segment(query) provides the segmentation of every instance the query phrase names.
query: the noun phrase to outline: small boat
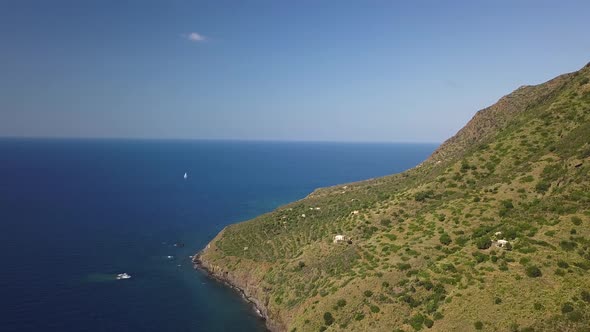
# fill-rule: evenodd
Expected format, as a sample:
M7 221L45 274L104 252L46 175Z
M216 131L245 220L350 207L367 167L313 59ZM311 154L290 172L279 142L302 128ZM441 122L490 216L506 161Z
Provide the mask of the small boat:
M186 172L185 171L183 178L184 176L185 181L188 177L188 176Z
M126 273L120 273L122 274L117 274L116 279L119 280L126 279L130 279L131 277L132 276Z
M166 257L169 259L173 259L174 257L170 255Z

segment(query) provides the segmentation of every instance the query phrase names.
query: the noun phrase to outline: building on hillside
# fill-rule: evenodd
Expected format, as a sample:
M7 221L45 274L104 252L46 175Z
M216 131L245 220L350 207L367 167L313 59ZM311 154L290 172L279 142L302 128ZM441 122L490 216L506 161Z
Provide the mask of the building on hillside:
M346 241L346 237L343 235L335 235L333 241L333 243L337 243Z
M512 249L512 246L509 241L502 239L495 241L496 246L509 250Z

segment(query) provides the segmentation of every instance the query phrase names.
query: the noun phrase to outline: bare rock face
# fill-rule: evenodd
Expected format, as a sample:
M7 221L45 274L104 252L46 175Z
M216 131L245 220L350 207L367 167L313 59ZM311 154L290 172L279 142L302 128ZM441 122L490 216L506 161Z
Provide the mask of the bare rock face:
M575 74L569 73L557 77L545 83L534 86L522 86L513 92L503 97L495 104L479 111L475 115L459 132L445 142L429 157L425 163L434 163L438 161L442 161L459 156L468 148L483 143L493 135L503 128L519 114L534 107L559 90Z

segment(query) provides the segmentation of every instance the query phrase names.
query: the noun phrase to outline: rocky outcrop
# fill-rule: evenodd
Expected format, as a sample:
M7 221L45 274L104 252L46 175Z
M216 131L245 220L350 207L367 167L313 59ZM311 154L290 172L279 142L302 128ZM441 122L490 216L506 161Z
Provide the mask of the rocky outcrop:
M507 125L519 114L538 105L554 95L568 82L575 73L567 73L559 76L545 83L537 85L528 85L522 86L513 92L503 97L495 104L477 112L471 120L460 130L453 136L447 140L438 148L433 153L424 163L433 163L458 157L470 147L475 147L479 144L484 143Z
M274 332L279 332L286 331L287 327L276 314L269 312L268 307L268 296L261 296L264 292L259 283L248 278L242 275L238 275L220 266L209 262L203 255L204 250L193 256L193 264L195 268L204 271L212 278L234 289L248 302L252 304L253 308L260 317L264 320L268 330ZM211 243L205 250L210 248Z

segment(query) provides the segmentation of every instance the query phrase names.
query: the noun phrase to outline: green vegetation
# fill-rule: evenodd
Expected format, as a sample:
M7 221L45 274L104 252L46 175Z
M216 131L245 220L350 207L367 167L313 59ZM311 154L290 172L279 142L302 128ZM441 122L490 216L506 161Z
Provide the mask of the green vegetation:
M334 318L330 312L325 312L323 316L325 325L327 325L328 326L333 324L334 322Z
M526 273L528 277L534 278L541 277L542 275L542 273L540 269L536 266L528 266L526 269Z
M316 190L305 198L248 221L226 227L202 254L203 263L219 277L229 279L267 307L271 319L286 330L309 331L418 331L428 329L439 331L489 330L495 331L584 331L590 324L590 140L590 65L577 72L564 75L540 85L521 87L495 104L477 113L466 127L446 142L426 162L405 172L381 178ZM344 234L349 241L332 243L336 234Z
M417 331L421 330L423 328L424 320L424 316L420 314L416 314L409 320L409 324Z
M474 326L476 330L482 330L483 328L483 323L480 321L478 321L474 323Z
M452 241L450 235L446 233L443 233L440 237L440 239L439 239L442 244L447 245L451 244Z
M564 303L561 308L561 312L565 314L566 313L572 312L574 309L573 304L569 302L568 303Z

